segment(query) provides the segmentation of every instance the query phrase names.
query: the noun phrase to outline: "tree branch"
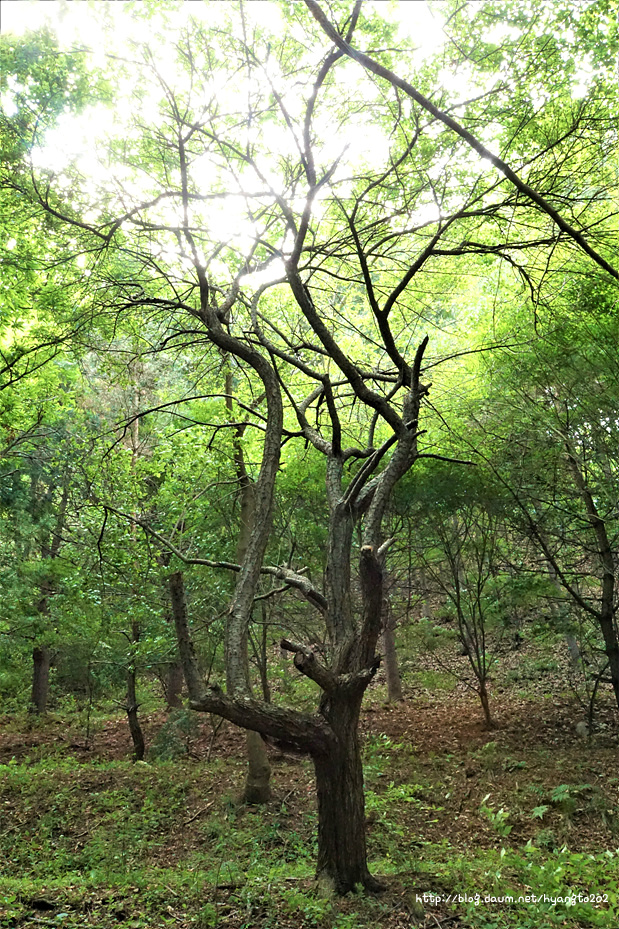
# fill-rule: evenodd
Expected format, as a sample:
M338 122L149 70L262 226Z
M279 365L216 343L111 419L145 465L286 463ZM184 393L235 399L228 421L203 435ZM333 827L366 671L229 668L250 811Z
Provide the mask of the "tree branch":
M325 33L341 51L359 63L369 71L387 80L391 85L400 89L459 136L475 151L483 158L489 161L523 194L547 214L559 228L601 267L615 279L619 281L619 271L610 264L589 244L580 231L569 224L546 199L531 187L504 161L488 149L470 132L448 114L440 109L410 84L369 56L349 45L329 21L316 0L304 0L306 5Z
M190 557L186 555L168 539L155 530L145 521L130 514L125 513L107 504L102 504L104 511L113 513L138 525L186 565L199 565L212 568L229 570L235 572L240 572L242 566L232 562ZM301 574L285 567L262 565L259 573L272 576L285 582L287 586L299 590L310 603L322 612L326 612L327 602L323 594L314 587L308 579Z
M259 702L248 697L241 700L234 700L224 694L220 687L212 686L197 699L190 699L190 707L194 710L218 715L243 728L254 730L272 738L284 745L289 745L300 751L307 752L314 756L327 754L336 746L336 738L332 730L322 718Z

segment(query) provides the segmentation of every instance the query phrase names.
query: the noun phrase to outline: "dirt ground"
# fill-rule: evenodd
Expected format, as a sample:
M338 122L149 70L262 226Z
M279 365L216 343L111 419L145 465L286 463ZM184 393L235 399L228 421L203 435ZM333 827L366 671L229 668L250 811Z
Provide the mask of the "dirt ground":
M618 741L615 712L609 695L603 695L596 714L596 730L591 738L579 736L576 727L583 719L583 707L565 685L562 673L530 680L522 687L499 680L494 682L491 707L497 728L486 729L478 699L464 684L441 690L412 681L401 704L384 703L384 686L369 693L362 716L361 731L366 751L368 789L378 796L401 785L418 784L423 803L400 804L397 815L409 845L447 842L455 855L467 856L468 850L516 848L538 837L541 828L581 851L599 854L606 848L616 848L619 823ZM201 783L200 790L188 796L182 822L157 851L155 866L174 868L204 840L203 826L209 814L242 788L245 771L243 732L198 713L186 738L187 759L216 761L212 780ZM126 720L122 716L96 722L86 747L83 729L67 729L66 722L50 713L45 720L18 731L15 718L0 718L0 764L57 754L59 758L71 756L84 763L79 779L83 789L102 790L116 775L88 763L130 758L132 748ZM273 771L273 814L284 808L295 823L315 805L313 773L307 760L269 747ZM392 876L382 905L391 915L379 925L395 929L414 926L468 926L440 907L425 915L415 914L401 880ZM230 927L247 925L235 917L234 889L219 888L218 908ZM576 785L578 803L568 816L551 798L560 784ZM153 746L166 720L165 712L155 712L142 717L147 746ZM509 810L509 831L498 835L495 823L479 814L488 795L493 810ZM369 846L379 848L384 823L370 812L368 819ZM251 827L252 808L243 808L234 815ZM356 912L359 901L343 901L339 912ZM542 804L547 808L543 824L531 811ZM282 929L296 924L279 914ZM376 766L376 754L383 754L384 770Z

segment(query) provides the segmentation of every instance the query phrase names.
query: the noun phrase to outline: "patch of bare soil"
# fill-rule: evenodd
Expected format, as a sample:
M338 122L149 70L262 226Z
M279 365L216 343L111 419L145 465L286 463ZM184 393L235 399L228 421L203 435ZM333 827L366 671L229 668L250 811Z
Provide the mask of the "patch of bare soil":
M369 844L375 855L389 839L390 822L397 821L411 849L428 842L447 842L456 854L466 854L467 849L518 847L530 840L568 846L592 853L619 845L619 804L616 719L611 700L601 700L596 719L599 728L590 740L577 735L576 724L583 719L582 705L554 680L544 679L541 683L527 681L527 694L498 680L492 695L492 711L498 727L486 729L479 703L466 687L435 693L418 687L399 704L381 704L368 699L360 724L365 740L383 736L388 757L383 777L369 778L369 787L379 798L386 791L417 784L416 802L400 802L395 813L368 817ZM287 843L290 833L306 830L305 845L312 843L307 813L316 806L311 765L296 756L285 755L270 746L274 797L262 814L249 807L229 806L241 790L245 772L243 732L226 723L220 726L208 716L198 714L185 743L187 759L220 761L192 783L180 818L149 854L151 865L174 868L210 840L210 833L230 812L236 828L246 828L249 836L265 817L277 825L273 841ZM106 721L93 731L88 749L84 745L84 733L51 715L20 732L9 717L0 720L0 763L55 754L74 757L85 763L74 776L76 791L100 791L130 775L89 766L88 762L129 758L133 752L126 719L120 716ZM337 911L391 929L445 926L455 929L465 924L439 907L423 914L410 892L410 876L402 875L402 882L393 877L379 904L355 898L338 901ZM242 888L222 880L208 891L222 926L248 926ZM167 718L163 711L142 717L147 745L153 745ZM76 848L97 824L86 816L75 830ZM179 927L186 925L177 900L170 896L166 911ZM284 929L300 926L299 914L278 912L278 924ZM93 902L92 918L85 912L83 925L97 925L97 907ZM570 804L557 802L557 789L566 786ZM133 901L118 900L118 912L132 912ZM416 891L442 891L434 877L430 886L417 886ZM290 894L310 883L290 880ZM263 925L258 903L252 915L256 925ZM507 817L503 822L491 816L502 809Z
M518 846L543 832L549 847L571 841L577 833L580 850L616 847L619 818L616 714L609 696L600 700L596 716L597 729L591 739L577 735L576 725L583 720L583 708L565 687L566 669L557 658L555 674L540 673L537 679L525 680L526 691L509 681L510 668L517 660L508 654L492 686L491 705L496 728L486 729L478 699L464 685L437 693L418 687L400 704L379 704L368 699L360 722L363 737L385 735L394 746L387 777L371 787L378 795L386 784L420 784L421 803L403 803L398 815L406 825L410 841L447 841L462 850L474 842L477 847ZM214 772L213 781L191 796L182 831L161 849L162 863L173 865L177 852L199 843L201 823L215 798L241 790L244 774L244 734L240 729L198 713L184 744L187 759L235 762L226 768L225 780ZM106 721L93 731L87 748L82 730L67 730L65 722L51 715L22 731L14 731L11 719L0 720L0 763L48 754L77 757L82 762L131 758L132 748L126 719L121 716ZM269 750L274 769L274 803L300 815L315 804L311 766L270 746ZM152 746L168 718L163 711L141 717L147 745ZM567 787L569 805L556 800L561 787ZM380 839L381 818L367 827ZM503 824L491 815L503 809L508 817Z

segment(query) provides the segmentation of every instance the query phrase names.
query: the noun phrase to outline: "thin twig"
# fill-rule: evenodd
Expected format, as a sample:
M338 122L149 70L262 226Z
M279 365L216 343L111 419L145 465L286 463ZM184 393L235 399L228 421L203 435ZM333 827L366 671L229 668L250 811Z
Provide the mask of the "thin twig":
M213 800L203 808L199 810L193 815L190 818L183 821L184 826L188 825L195 820L209 809L214 805L215 801Z

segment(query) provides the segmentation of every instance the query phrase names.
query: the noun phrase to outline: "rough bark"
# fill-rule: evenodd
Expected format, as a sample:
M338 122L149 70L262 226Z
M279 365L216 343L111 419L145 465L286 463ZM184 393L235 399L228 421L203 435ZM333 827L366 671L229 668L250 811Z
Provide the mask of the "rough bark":
M276 742L280 747L307 753L313 757L328 753L333 749L335 742L333 732L320 715L311 715L246 698L242 699L229 698L218 686L212 686L191 699L190 705L192 709L220 716L243 728L253 729Z
M165 693L166 703L168 711L182 707L183 671L180 658L168 664L165 685Z
M316 777L318 816L318 848L317 878L324 891L345 894L360 886L377 892L383 886L370 875L367 862L363 770L358 737L359 715L363 692L348 694L340 692L324 697L321 706L321 714L330 725L338 741L331 752L313 758Z

